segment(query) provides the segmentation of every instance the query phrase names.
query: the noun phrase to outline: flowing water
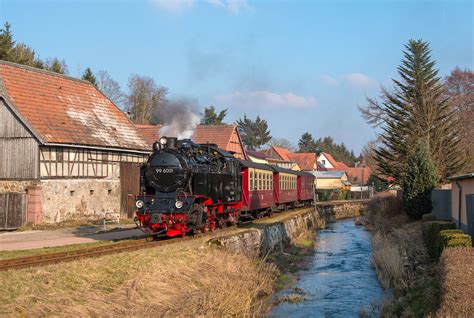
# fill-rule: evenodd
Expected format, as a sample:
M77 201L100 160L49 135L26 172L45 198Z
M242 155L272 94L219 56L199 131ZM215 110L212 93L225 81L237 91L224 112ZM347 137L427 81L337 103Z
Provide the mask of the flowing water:
M311 267L306 271L302 272L294 290L299 292L303 291L306 296L304 300L296 303L283 302L274 308L271 314L272 317L358 317L361 307L366 309L374 304L379 303L389 295L384 292L371 265L371 240L370 233L363 227L355 226L353 219L347 219L330 224L326 229L318 231L316 242L316 251ZM281 292L280 297L291 294L292 290Z

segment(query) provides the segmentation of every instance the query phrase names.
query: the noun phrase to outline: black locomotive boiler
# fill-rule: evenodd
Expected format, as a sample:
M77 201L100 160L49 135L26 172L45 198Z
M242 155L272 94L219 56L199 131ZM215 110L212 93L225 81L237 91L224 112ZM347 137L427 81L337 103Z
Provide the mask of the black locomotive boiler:
M190 232L203 232L228 225L232 225L237 222L241 208L242 185L240 163L231 153L221 149L214 144L197 144L189 139L179 140L169 137L163 137L153 145L153 152L146 163L141 168L141 192L136 198L136 216L140 226L155 234L161 234L171 237L179 235L183 236Z

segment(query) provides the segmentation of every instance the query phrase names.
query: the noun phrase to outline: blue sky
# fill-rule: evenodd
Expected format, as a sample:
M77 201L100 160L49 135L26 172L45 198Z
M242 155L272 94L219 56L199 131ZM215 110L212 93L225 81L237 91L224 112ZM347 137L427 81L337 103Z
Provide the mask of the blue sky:
M315 137L331 136L358 152L368 140L373 139L376 132L363 121L356 107L365 103L365 96L377 96L381 85L391 87L391 78L397 77L396 68L401 59L403 45L412 38L430 41L433 55L442 76L448 74L454 67L473 68L473 1L302 1L189 0L173 1L162 0L146 1L44 1L0 0L0 23L11 22L16 39L33 47L42 58L57 57L66 60L70 75L77 76L87 66L95 71L106 70L125 88L130 73L152 76L158 84L168 87L172 98L191 98L202 108L212 103L218 109L229 108L228 122L234 121L245 114L251 117L258 115L268 120L272 136L287 138L295 144L302 133L308 131Z

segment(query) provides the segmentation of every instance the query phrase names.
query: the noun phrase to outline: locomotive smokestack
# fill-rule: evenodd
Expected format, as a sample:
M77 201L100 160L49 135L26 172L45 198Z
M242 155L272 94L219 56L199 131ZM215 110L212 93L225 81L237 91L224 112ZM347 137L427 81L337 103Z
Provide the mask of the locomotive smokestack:
M167 145L166 147L170 149L176 149L177 147L177 140L179 140L175 137L168 137L167 140Z
M181 100L167 102L159 111L159 118L163 123L163 125L159 131L159 136L168 136L175 137L179 139L187 139L192 138L194 131L200 120L200 116L198 115L197 108L192 101L183 99Z

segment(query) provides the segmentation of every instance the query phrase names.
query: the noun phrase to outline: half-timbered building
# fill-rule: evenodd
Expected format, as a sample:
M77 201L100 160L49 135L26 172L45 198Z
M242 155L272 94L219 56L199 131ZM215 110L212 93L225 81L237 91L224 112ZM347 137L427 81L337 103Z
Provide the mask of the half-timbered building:
M89 82L51 72L7 62L0 61L0 194L0 228L13 228L27 221L36 223L62 221L70 218L87 217L100 217L107 213L120 213L124 216L131 216L129 195L138 190L138 167L147 157L150 148L124 113Z

